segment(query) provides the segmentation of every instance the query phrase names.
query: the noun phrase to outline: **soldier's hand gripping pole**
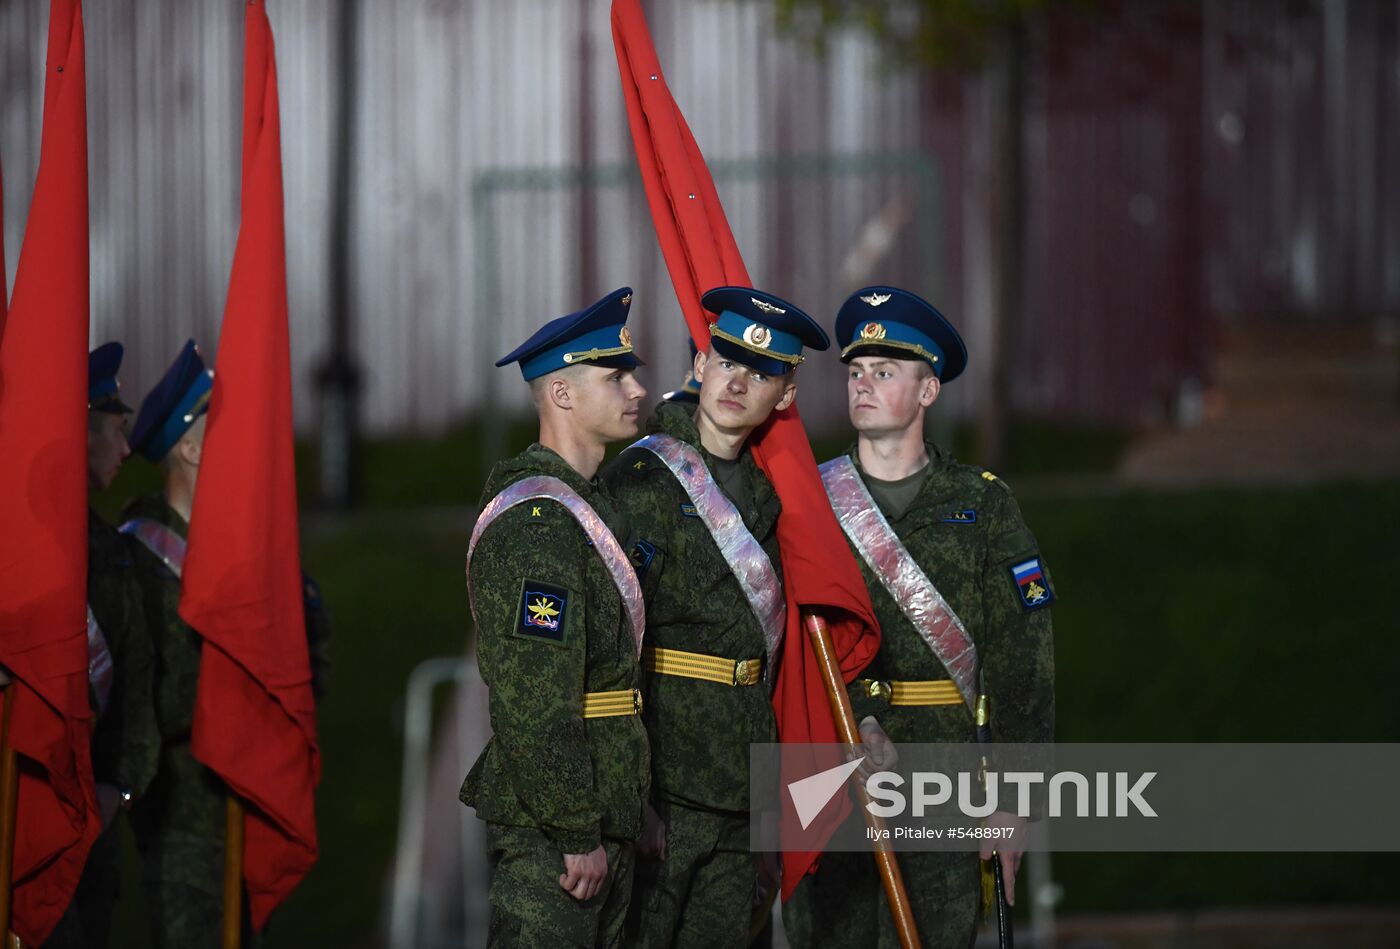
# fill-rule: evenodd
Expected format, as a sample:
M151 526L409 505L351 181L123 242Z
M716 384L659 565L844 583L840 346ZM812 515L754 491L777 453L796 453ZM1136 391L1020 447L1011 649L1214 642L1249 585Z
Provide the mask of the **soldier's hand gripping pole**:
M240 949L242 930L242 892L244 833L244 810L240 800L234 792L228 791L226 795L226 840L224 870L222 949Z
M1002 864L999 851L993 849L990 860L993 878L994 906L998 930L998 949L1014 949L1012 921L1002 870ZM991 743L990 720L990 703L986 693L978 696L975 716L976 736L979 743L985 747ZM982 760L983 775L985 774L988 764L985 753Z
M11 912L13 857L15 837L18 779L18 762L9 737L13 712L14 686L12 682L0 688L3 698L3 724L0 728L0 938L6 937L9 931Z
M803 614L804 624L818 659L840 740L847 745L860 745L861 741L850 702L825 620L814 613L808 612ZM917 949L921 944L896 856L890 848L885 834L876 832L874 855L902 949ZM862 812L869 827L884 831L884 820L869 811L870 800L863 783L857 782L856 787Z

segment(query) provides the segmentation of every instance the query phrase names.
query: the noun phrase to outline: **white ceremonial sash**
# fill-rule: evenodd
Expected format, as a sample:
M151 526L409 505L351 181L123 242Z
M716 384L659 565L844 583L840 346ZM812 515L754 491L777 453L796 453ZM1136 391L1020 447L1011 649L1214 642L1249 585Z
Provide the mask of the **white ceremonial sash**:
M979 661L975 646L960 619L902 543L870 494L853 462L845 454L820 466L822 479L838 521L855 548L879 578L884 587L948 673L969 708L975 710L978 692Z
M180 578L187 551L186 540L168 526L149 518L137 517L124 523L119 529L121 533L135 537L170 570L175 577Z
M102 715L106 710L113 684L114 664L106 639L89 604L87 610L88 678L96 700L98 716Z
M513 483L496 495L481 512L470 538L467 556L467 570L469 575L471 559L479 539L492 522L508 510L531 500L546 499L558 502L573 516L592 543L620 594L632 628L636 650L640 657L645 628L645 611L642 592L633 567L618 541L597 512L575 491L560 479L548 476L529 476ZM475 606L473 602L472 610L475 621Z
M685 442L663 433L654 433L639 440L630 447L648 450L664 463L684 489L704 526L708 529L739 585L764 634L768 659L765 676L771 675L784 634L786 618L786 606L778 576L768 555L745 525L741 515L710 474L702 456Z

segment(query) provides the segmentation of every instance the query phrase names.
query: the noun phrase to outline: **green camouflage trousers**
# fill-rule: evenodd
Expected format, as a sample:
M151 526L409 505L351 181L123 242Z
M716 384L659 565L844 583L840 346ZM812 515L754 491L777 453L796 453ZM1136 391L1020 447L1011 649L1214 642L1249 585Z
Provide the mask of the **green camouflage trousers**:
M43 944L44 949L103 949L107 946L114 908L120 886L121 868L121 841L118 824L113 823L97 839L92 846L73 899L54 931Z
M151 945L156 949L221 949L224 910L222 894L224 843L221 837L204 839L182 834L173 834L142 852L142 889L151 925ZM242 945L247 949L255 949L262 944L261 935L252 933L246 890L241 903L243 932Z
M222 895L214 896L204 889L173 880L147 881L143 885L152 923L152 946L156 949L222 949L223 904ZM243 902L243 932L241 944L246 949L255 949L263 944L262 935L252 933L245 892Z
M673 803L657 802L656 809L666 826L667 857L663 860L640 860L630 928L635 945L643 949L692 949L741 949L748 944L757 891L757 861L749 846L749 817L694 809Z
M513 949L517 947L596 947L611 949L623 946L623 928L633 884L634 854L632 845L608 838L603 841L610 876L601 891L590 900L579 902L560 886L559 880L565 871L563 857L543 833L533 829L487 824L488 853L493 872L490 893L491 912L488 939L490 949Z
M818 872L803 879L783 909L784 925L791 949L856 949L898 949L899 944L874 859L869 852L834 852L823 855ZM978 853L898 853L898 859L922 944L939 949L958 949L971 946L976 934L980 905L980 874Z

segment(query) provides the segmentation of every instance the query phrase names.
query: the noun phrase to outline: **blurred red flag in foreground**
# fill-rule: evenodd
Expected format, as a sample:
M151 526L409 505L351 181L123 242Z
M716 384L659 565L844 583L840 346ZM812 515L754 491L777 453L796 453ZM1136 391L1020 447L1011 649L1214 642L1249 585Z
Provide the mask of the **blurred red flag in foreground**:
M11 928L26 942L43 943L72 898L93 840L101 831L91 774L86 622L86 409L89 306L87 156L83 27L78 0L52 0L50 16L40 163L16 275L14 299L0 339L0 498L0 661L14 678L9 740L20 758ZM0 256L0 311L3 315L3 260Z
M303 607L294 462L279 116L273 39L263 4L257 0L245 6L244 109L240 229L230 282L189 537L179 613L204 638L191 748L246 804L244 874L253 926L261 930L269 915L307 873L318 857L313 795L321 772Z

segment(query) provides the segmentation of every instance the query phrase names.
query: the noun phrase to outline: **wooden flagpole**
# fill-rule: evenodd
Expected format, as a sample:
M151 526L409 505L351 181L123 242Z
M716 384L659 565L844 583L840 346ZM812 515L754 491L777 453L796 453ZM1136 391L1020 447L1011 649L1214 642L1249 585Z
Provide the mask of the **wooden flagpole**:
M860 745L861 741L850 701L825 619L809 611L802 618L818 660L840 740L847 745ZM921 945L908 897L895 854L889 847L887 835L876 832L874 855L902 949L918 949ZM856 787L862 812L869 827L884 830L884 820L869 811L870 799L863 783L856 782Z

